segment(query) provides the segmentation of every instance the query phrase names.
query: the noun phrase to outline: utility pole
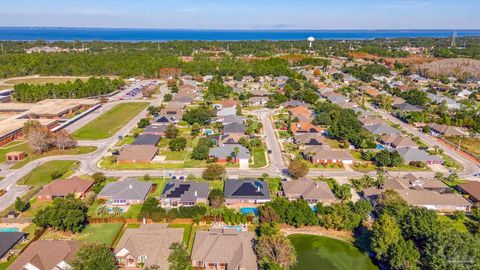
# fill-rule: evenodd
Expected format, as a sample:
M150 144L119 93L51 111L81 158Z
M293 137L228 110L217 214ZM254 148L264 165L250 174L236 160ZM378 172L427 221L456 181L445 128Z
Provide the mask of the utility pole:
M4 50L3 43L0 43L0 48L1 46L2 55L4 52Z
M452 40L451 45L452 49L454 47L456 47L456 41L457 35L457 31L455 30L452 36Z

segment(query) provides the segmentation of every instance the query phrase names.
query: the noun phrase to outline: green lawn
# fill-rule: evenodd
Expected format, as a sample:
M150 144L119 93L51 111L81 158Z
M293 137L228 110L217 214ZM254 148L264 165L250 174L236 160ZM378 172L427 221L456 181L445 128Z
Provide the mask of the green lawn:
M468 230L465 224L465 221L469 220L467 219L469 218L465 217L465 220L456 220L446 215L438 215L438 219L443 223L444 223L448 224L454 228L458 231L463 232L468 232Z
M138 218L140 211L142 207L142 205L140 204L138 205L131 205L126 213L122 214L123 217L131 219L129 218L133 218L132 219Z
M69 176L74 173L74 168L78 166L78 161L55 160L47 162L37 167L25 176L19 180L18 184L34 186L43 185L47 184L54 180L53 174L58 174L59 178L65 178Z
M14 141L0 148L0 163L6 161L5 154L10 152L21 151L26 153L27 157L22 161L15 164L12 168L17 169L22 167L29 162L37 159L49 156L64 155L77 155L89 153L94 151L98 148L90 146L82 146L69 149L62 151L55 149L45 152L41 154L33 153L30 149L26 141Z
M261 168L266 166L267 164L266 156L264 148L255 148L253 152L253 163L251 167L256 168Z
M122 228L122 223L100 223L96 224L89 224L76 239L90 243L103 243L109 246L111 245L115 237Z
M141 112L149 104L145 102L139 103L138 101L134 103L125 103L117 105L110 110L105 113L78 130L73 134L74 138L78 139L89 140L95 140L108 138L112 136L117 132L133 118Z
M188 152L187 150L181 151L171 151L167 150L169 151L160 151L160 153L158 155L167 157L166 158L165 161L184 161L186 158L188 154Z
M35 197L29 201L30 206L29 207L26 211L20 214L20 217L23 218L29 218L34 217L39 210L46 208L46 207L51 205L53 203L50 201L37 201L36 197Z
M148 181L148 182L152 182L155 186L155 191L150 193L149 196L154 197L160 196L165 186L167 181L168 181L167 179L159 178L153 178Z

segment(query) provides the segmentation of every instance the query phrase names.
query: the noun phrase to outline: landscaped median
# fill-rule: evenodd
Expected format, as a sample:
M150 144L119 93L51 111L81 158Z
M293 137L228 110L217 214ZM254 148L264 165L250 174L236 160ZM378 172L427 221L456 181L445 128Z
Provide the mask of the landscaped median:
M86 125L73 133L73 138L81 140L95 140L104 139L108 138L112 136L143 110L147 107L149 103L145 102L133 102L129 103L124 103L117 105L108 111Z

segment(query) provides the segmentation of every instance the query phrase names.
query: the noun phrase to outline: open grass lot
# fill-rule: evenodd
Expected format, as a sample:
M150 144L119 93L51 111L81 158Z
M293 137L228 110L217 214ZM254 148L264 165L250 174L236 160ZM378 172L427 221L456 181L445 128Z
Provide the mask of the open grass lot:
M480 159L480 138L466 137L460 137L454 136L456 137L446 137L445 139L450 142L457 146L460 144L461 149L466 152L474 156L478 159Z
M57 84L75 81L77 79L86 80L89 78L87 77L52 77L48 76L46 77L29 77L19 78L7 79L3 81L4 84L8 84L13 85L22 83L35 84L43 84L50 83Z
M264 148L255 148L252 155L253 161L253 165L252 163L251 167L256 168L261 168L266 166L267 164L266 156Z
M40 185L44 185L49 183L54 180L52 174L58 172L61 177L59 178L64 178L69 176L73 173L75 168L78 164L78 161L72 161L56 160L54 161L50 161L43 164L37 167L29 173L24 177L20 179L18 183L24 185L36 186Z
M24 212L20 214L20 217L23 218L31 218L35 216L40 210L46 208L46 207L51 205L53 203L50 201L37 201L37 199L35 197L29 201L29 208Z
M78 130L73 134L74 138L78 139L89 140L95 140L108 138L112 136L117 132L133 118L143 110L147 107L148 103L144 102L133 102L131 103L125 103L117 105L110 110L105 113Z
M160 151L159 155L161 156L165 156L167 158L164 160L169 161L184 161L186 158L188 154L188 152L187 150L181 151L171 151L167 150L169 151Z
M99 223L95 224L88 224L82 232L76 239L90 243L103 243L110 247L115 237L121 229L123 224L121 223Z
M22 161L15 164L12 168L15 169L20 168L29 162L37 159L49 156L64 155L77 155L89 153L95 151L97 147L87 146L82 146L69 149L62 151L56 149L45 152L41 154L33 153L30 149L26 141L14 141L0 148L0 162L6 162L5 155L10 152L21 151L26 153L27 157Z

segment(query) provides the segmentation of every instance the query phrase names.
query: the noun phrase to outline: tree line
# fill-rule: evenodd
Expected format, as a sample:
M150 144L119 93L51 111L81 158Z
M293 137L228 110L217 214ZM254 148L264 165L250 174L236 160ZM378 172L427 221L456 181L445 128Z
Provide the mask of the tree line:
M12 97L19 102L32 103L47 99L55 98L56 99L81 98L104 95L113 92L123 85L124 85L124 81L122 79L96 78L92 77L85 81L78 79L73 82L69 82L58 84L49 83L36 85L36 84L21 83L14 86L14 90Z

